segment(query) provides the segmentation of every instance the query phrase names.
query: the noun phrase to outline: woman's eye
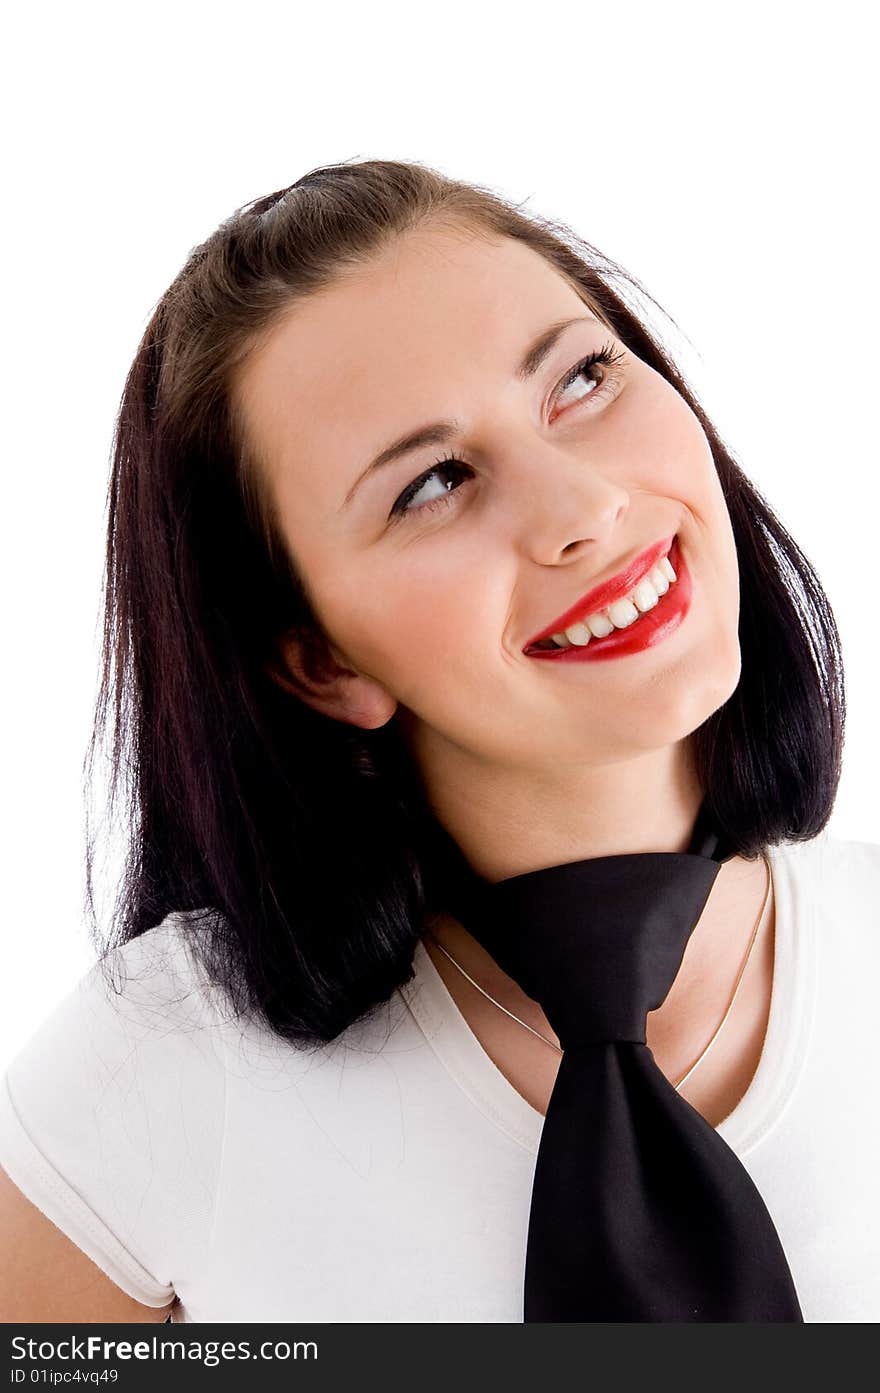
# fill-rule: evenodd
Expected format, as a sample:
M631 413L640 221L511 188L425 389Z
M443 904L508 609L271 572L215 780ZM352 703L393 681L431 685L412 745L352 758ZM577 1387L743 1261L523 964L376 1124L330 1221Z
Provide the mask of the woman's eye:
M438 476L448 474L454 477L456 473L473 473L471 467L453 455L439 460L428 470L411 483L394 503L389 517L390 521L447 506L450 501L450 490L444 490L415 507L410 506L412 500L425 490L431 480Z
M607 344L577 363L564 377L554 392L554 400L576 385L581 389L575 396L575 405L567 409L577 410L579 402L607 395L619 378L618 365L625 356L623 350L615 350L612 344ZM449 506L453 489L442 488L426 501L414 506L413 502L431 481L443 476L471 475L475 472L467 462L455 456L446 456L439 460L410 484L393 504L389 517L391 522Z
M557 391L557 396L576 385L583 389L575 396L575 400L581 400L587 397L604 396L616 383L619 377L619 365L625 356L623 350L615 350L612 345L606 344L603 348L591 354L575 366L564 378Z

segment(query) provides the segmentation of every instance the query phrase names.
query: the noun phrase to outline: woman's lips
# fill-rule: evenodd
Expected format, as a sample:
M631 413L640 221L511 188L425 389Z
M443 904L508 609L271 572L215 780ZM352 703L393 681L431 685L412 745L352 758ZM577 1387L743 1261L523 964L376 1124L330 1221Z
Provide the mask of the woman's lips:
M623 629L614 629L604 638L592 637L589 643L583 646L536 650L525 654L530 658L553 662L579 662L600 661L624 656L644 650L661 642L679 627L689 610L692 596L693 582L676 537L669 552L669 560L676 574L676 579L655 606Z
M626 568L613 577L596 586L542 631L531 638L524 647L525 652L533 645L558 633L628 595L661 558L669 553L676 540L674 534L658 541L635 557Z

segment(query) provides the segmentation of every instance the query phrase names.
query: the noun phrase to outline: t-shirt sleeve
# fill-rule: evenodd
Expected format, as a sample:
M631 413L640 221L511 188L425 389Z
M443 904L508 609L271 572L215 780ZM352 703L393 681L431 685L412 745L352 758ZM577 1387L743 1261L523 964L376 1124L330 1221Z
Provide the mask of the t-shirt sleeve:
M147 1306L160 1307L172 1301L181 1281L204 1260L210 1240L220 1154L225 1100L225 1069L211 993L185 942L189 929L184 915L170 915L159 925L98 961L49 1015L12 1060L0 1082L0 1163L20 1190L124 1291Z

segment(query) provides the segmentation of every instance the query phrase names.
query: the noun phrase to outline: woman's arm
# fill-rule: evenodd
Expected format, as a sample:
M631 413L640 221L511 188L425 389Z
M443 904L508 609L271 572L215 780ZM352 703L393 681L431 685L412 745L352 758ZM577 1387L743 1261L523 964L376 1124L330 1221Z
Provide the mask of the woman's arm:
M88 1323L165 1322L176 1301L162 1307L146 1306L123 1291L31 1202L0 1167L0 1318L3 1322L66 1323Z

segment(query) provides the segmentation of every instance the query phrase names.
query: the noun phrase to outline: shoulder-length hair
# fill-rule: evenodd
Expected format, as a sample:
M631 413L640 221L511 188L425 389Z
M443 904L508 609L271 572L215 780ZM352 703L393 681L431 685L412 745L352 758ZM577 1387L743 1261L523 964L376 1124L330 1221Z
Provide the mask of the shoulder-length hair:
M109 492L100 687L86 762L90 782L98 740L110 729L108 811L113 817L122 789L125 859L101 956L180 911L199 959L238 1012L253 1013L281 1037L304 1044L330 1040L412 977L412 955L430 914L441 908L449 842L431 815L396 720L367 731L326 717L271 676L279 636L294 629L304 639L311 676L328 671L328 643L279 528L232 402L232 376L285 310L381 252L392 239L431 220L469 229L477 236L517 238L546 259L626 347L664 377L687 402L708 438L731 519L739 558L741 675L736 691L693 735L707 810L732 853L751 859L779 841L812 839L829 820L840 776L845 704L840 641L832 611L812 564L734 460L672 361L615 287L615 281L647 294L637 280L563 225L524 211L487 188L453 180L419 163L372 160L316 168L287 188L243 205L194 250L155 308L126 378L115 431ZM93 839L86 814L86 905L94 927Z

